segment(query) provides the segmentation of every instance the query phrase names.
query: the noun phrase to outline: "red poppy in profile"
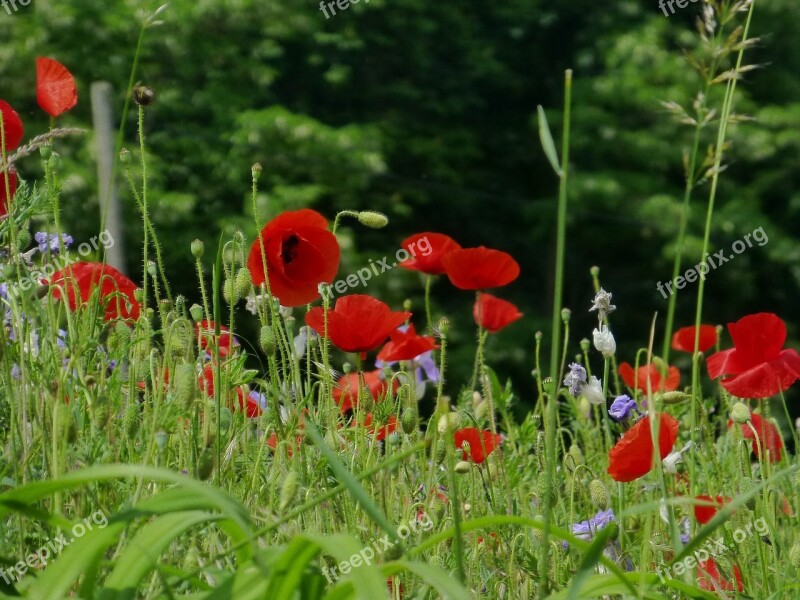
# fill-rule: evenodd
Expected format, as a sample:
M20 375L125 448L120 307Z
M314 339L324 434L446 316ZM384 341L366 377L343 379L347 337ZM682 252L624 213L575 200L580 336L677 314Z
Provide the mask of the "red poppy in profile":
M332 282L338 270L340 258L340 248L334 235L328 231L326 218L309 208L283 213L267 224L251 247L247 264L253 283L257 286L265 282L264 262L266 262L270 291L284 306L291 307L307 304L319 296L318 284Z
M473 427L457 430L454 434L454 441L456 449L462 449L462 460L466 461L471 459L474 463L479 464L483 463L486 459L502 441L502 436L487 430L480 430ZM462 447L465 441L469 444L469 453Z
M212 353L215 346L215 339L214 335L215 329L215 322L207 320L203 320L195 324L195 335L199 336L202 349ZM227 356L240 345L234 336L230 334L229 329L224 326L220 325L219 346L219 350L220 356Z
M704 504L700 505L696 504L694 507L694 514L697 521L702 524L705 524L709 522L723 505L730 502L732 498L728 498L721 496L717 496L713 498L707 495L698 495L695 500L700 500L706 503L712 503L713 505Z
M447 235L433 232L425 232L410 236L401 242L401 247L405 249L412 257L400 263L399 266L411 270L416 270L431 275L443 274L446 270L442 260L450 252L461 249L460 245Z
M377 441L382 441L387 437L396 431L398 426L396 415L390 415L386 424L383 425L376 428L373 423L374 419L372 413L368 413L365 418L364 425L368 434L373 435Z
M36 59L37 77L37 100L40 107L53 117L57 117L77 104L77 90L73 76L66 67L57 61L49 58L40 57Z
M728 324L728 329L734 344L734 348L715 353L707 359L709 376L713 379L726 375L730 376L720 380L721 385L731 394L740 398L766 398L785 390L800 378L800 356L795 349L782 349L787 336L785 323L773 313L758 313L746 316L734 323Z
M340 378L336 383L333 389L333 397L343 413L349 411L357 406L357 402L359 386L359 377L358 373L351 373ZM375 370L363 373L365 387L371 396L376 401L380 401L386 396L388 389L388 384L381 370ZM397 390L399 386L399 381L395 378L393 386L393 392Z
M410 312L393 312L385 303L366 295L356 294L339 298L336 302L334 309L328 312L328 335L331 342L341 350L347 352L357 352L363 354L380 346L393 331L411 317ZM320 335L324 337L324 309L316 306L305 315L305 323Z
M480 246L481 247L456 250L445 255L442 260L451 283L457 288L467 290L477 290L505 286L519 277L520 270L519 266L512 256L505 252Z
M105 308L104 317L106 321L114 319L135 320L139 318L140 312L140 306L133 293L137 288L135 283L111 266L95 262L77 262L68 267L53 274L49 282L55 298L62 298L62 294L66 292L70 309L74 311L77 307L76 286L80 295L81 303L87 303L92 296L96 288L100 288L99 297Z
M421 336L417 335L413 323L406 328L402 327L394 330L390 334L390 340L381 350L377 356L378 360L385 362L392 362L406 360L412 360L424 353L440 347L436 345L433 336Z
M475 303L473 310L473 316L476 324L494 334L524 316L514 304L496 297L487 293L480 293Z
M650 417L646 416L629 429L609 452L609 461L608 472L617 482L630 482L647 474L653 468L653 455L654 449L652 435L650 428ZM679 423L677 419L666 413L660 413L659 442L660 457L662 461L671 451L677 439Z
M751 423L758 436L757 439L750 426L746 423L740 425L742 433L744 438L752 440L752 450L758 457L760 448L768 452L770 462L779 462L781 458L782 452L784 445L778 428L770 421L753 412L751 415ZM731 420L728 420L728 428L732 427L735 423Z
M11 168L9 171L3 172L0 178L0 218L3 218L7 216L8 212L9 199L13 199L17 189L18 179L16 172ZM7 189L10 193L10 197L7 193Z
M654 363L640 367L635 371L629 363L624 362L618 367L618 372L627 386L633 389L637 389L647 394L647 379L649 378L651 387L653 392L664 391L673 391L678 388L680 381L680 373L676 366L669 366L667 373L667 377L663 379L657 367Z
M715 559L710 559L698 563L698 584L701 589L708 591L733 591L734 587L734 583L728 580L724 580L720 574ZM736 589L740 592L744 592L744 588L741 573L738 567L734 564L733 571Z
M0 99L0 118L3 122L3 129L5 136L5 150L7 153L13 151L19 146L24 134L24 128L21 120L16 112L6 101Z
M692 353L694 349L696 327L690 326L679 329L675 332L672 338L672 348L679 351ZM711 325L700 325L699 352L705 352L717 343L717 334L716 327Z

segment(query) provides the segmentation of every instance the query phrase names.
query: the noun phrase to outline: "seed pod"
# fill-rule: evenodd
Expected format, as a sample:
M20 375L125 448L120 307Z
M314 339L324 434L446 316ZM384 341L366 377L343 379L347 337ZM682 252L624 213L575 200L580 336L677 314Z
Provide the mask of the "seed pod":
M437 441L434 451L433 457L436 464L441 464L444 460L446 456L447 452L446 440L444 438L440 437Z
M477 421L481 421L488 417L489 409L489 405L487 401L482 401L477 404L474 410L474 415Z
M247 296L250 291L252 283L249 270L245 268L241 268L236 273L234 286L237 297L241 298Z
M461 474L465 474L469 472L471 467L470 463L466 461L459 461L454 468L455 472Z
M404 433L409 435L415 431L417 423L417 417L416 412L412 407L407 407L402 411L401 420L401 427Z
M589 493L592 501L599 510L607 510L609 503L609 498L608 491L604 483L598 479L593 479L589 485Z
M677 404L682 402L691 398L691 396L680 391L674 391L670 392L666 392L662 394L658 397L664 404Z
M790 550L789 556L790 560L790 564L795 568L800 568L800 543L796 543Z
M195 398L197 382L197 376L194 365L187 363L183 363L176 366L174 372L174 387L175 401L180 405L189 408L192 404Z
M135 438L139 428L139 406L135 400L128 403L123 419L123 427L127 436L131 440Z
M585 464L585 458L579 446L572 444L569 449L569 455L572 461L571 467L574 469L581 465Z
M290 471L285 478L280 491L279 500L279 509L282 513L295 499L298 487L298 474L294 471Z
M237 296L233 278L232 280L229 278L224 281L222 291L223 297L228 304L235 304L239 299L238 294Z
M197 304L193 304L189 309L191 317L195 322L199 322L203 320L203 308Z

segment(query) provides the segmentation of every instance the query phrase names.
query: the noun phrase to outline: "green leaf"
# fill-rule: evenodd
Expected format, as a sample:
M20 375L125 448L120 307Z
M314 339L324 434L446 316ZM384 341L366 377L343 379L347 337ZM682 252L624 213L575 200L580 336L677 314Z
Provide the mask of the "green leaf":
M555 172L559 177L563 177L563 172L559 164L558 156L546 116L543 108L540 104L537 108L540 140L545 154Z

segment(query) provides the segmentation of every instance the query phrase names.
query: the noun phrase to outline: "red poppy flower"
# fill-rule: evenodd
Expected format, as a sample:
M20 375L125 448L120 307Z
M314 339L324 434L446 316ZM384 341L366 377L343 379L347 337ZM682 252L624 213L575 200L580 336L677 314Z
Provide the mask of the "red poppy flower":
M461 249L460 245L447 235L430 232L424 232L406 238L400 245L413 257L399 263L399 266L411 270L416 270L431 275L443 274L446 270L442 260L450 252Z
M293 456L294 452L299 450L303 443L304 437L301 433L295 436L294 444L289 446L287 449L287 455L290 459ZM271 450L275 451L279 442L278 434L274 432L266 439L266 444Z
M18 178L16 173L13 169L8 171L4 172L0 178L0 218L7 217L8 211L9 199L13 199L18 185ZM10 197L7 193L7 188L10 193Z
M72 265L53 274L50 280L50 284L55 298L61 298L66 291L70 310L76 310L77 302L75 287L79 292L82 303L88 302L96 288L100 288L99 296L105 307L104 317L106 321L114 319L135 320L139 318L140 312L140 306L133 293L137 288L136 284L111 266L95 262L77 262Z
M695 335L696 330L694 326L690 326L679 329L675 332L672 338L672 348L676 350L691 353L694 351ZM717 334L716 327L711 325L701 325L698 350L703 353L717 343Z
M200 342L202 349L212 353L215 343L214 335L215 329L215 322L207 320L203 320L195 324L195 331L197 336L200 336ZM220 325L219 348L220 356L226 356L232 352L239 344L238 340L233 336L225 326Z
M713 505L703 504L705 505L694 505L694 514L697 521L702 524L709 522L723 505L730 502L732 498L728 498L721 496L717 496L713 498L707 495L698 495L695 500L701 500L707 503L713 503Z
M400 328L396 329L390 333L390 340L382 349L377 356L378 360L385 362L392 362L406 360L412 360L417 357L426 352L439 348L435 343L432 336L418 336L412 323L404 331Z
M340 258L340 248L334 235L327 230L327 221L321 214L309 209L303 209L283 213L267 224L251 247L247 263L253 283L258 286L265 282L264 262L266 261L270 291L284 306L291 307L305 305L319 296L318 286L321 282L331 284L338 270ZM264 252L262 256L262 241Z
M609 452L609 461L608 472L617 482L630 482L647 474L653 466L653 442L650 427L650 417L646 416L629 429ZM662 461L671 451L677 439L679 423L677 419L666 413L660 413L659 442L660 457Z
M639 367L635 372L630 363L624 362L619 366L618 372L627 386L633 389L637 389L647 394L647 380L649 376L651 388L653 392L664 391L673 391L678 388L680 381L680 373L677 367L669 366L666 378L663 379L657 367L654 363Z
M74 79L69 70L56 60L41 57L36 59L37 75L37 100L40 107L53 117L57 117L77 104L77 90Z
M456 250L445 255L442 260L451 283L457 288L467 290L477 290L504 286L512 282L519 276L520 270L519 266L512 256L502 251L482 247Z
M728 324L728 329L734 344L734 348L715 353L707 359L709 375L712 379L725 375L730 375L719 382L729 393L740 398L766 398L785 390L800 378L800 356L795 349L781 349L786 339L786 326L780 318L771 313L758 313L746 316L734 323Z
M458 430L454 434L454 440L456 449L462 449L462 460L466 461L471 459L474 463L479 464L483 463L486 459L501 442L503 437L498 434L494 434L490 431L471 427ZM469 444L469 453L461 447L465 441Z
M227 407L234 411L238 410L245 411L248 418L257 418L262 414L262 410L257 400L248 394L243 386L238 386L235 390L235 395L231 394L228 399ZM215 375L216 369L214 363L207 363L198 378L198 386L208 397L213 398L215 394L215 388L216 380Z
M340 378L336 383L333 389L333 397L343 413L356 407L357 403L359 384L359 378L358 373L351 373ZM365 386L374 400L379 401L385 396L388 390L388 384L384 377L381 369L363 373ZM393 386L393 391L397 390L399 386L399 381L395 378Z
M339 298L336 302L334 309L328 312L328 335L333 344L343 351L364 353L373 350L382 344L391 333L412 315L408 312L393 312L385 303L366 295L356 294ZM306 314L305 323L320 335L324 336L324 311L322 307L315 307Z
M486 293L480 293L475 303L473 310L473 316L476 323L491 333L495 333L521 318L523 315L514 304Z
M770 421L753 412L751 415L751 422L752 426L756 431L758 438L754 435L753 431L747 423L740 425L743 437L752 440L752 450L758 457L760 448L767 451L770 462L779 462L781 458L782 452L784 445L778 428ZM728 428L732 427L734 423L732 420L728 420Z
M734 587L734 583L730 581L722 579L716 563L713 558L698 563L698 584L701 589L709 591L733 591ZM736 587L739 592L744 592L743 582L740 570L734 564L733 571Z
M375 435L375 439L378 441L382 441L392 433L396 432L398 425L396 416L390 415L385 425L376 428L373 423L374 419L372 413L368 413L365 418L364 425L367 432L371 435Z
M24 134L24 128L21 120L16 112L6 101L0 99L0 118L3 122L3 129L5 136L5 150L7 153L13 151L19 146Z

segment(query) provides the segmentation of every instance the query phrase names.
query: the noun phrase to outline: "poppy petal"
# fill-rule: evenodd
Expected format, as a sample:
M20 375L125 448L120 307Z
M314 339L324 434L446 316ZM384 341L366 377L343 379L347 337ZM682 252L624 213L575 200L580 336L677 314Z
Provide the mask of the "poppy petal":
M6 101L0 99L0 118L3 122L3 129L5 136L5 150L7 153L13 151L19 146L24 134L24 128L21 120L16 112Z
M37 75L37 100L40 107L53 117L57 117L77 104L77 90L73 76L66 67L57 61L49 58L40 57L36 59Z

